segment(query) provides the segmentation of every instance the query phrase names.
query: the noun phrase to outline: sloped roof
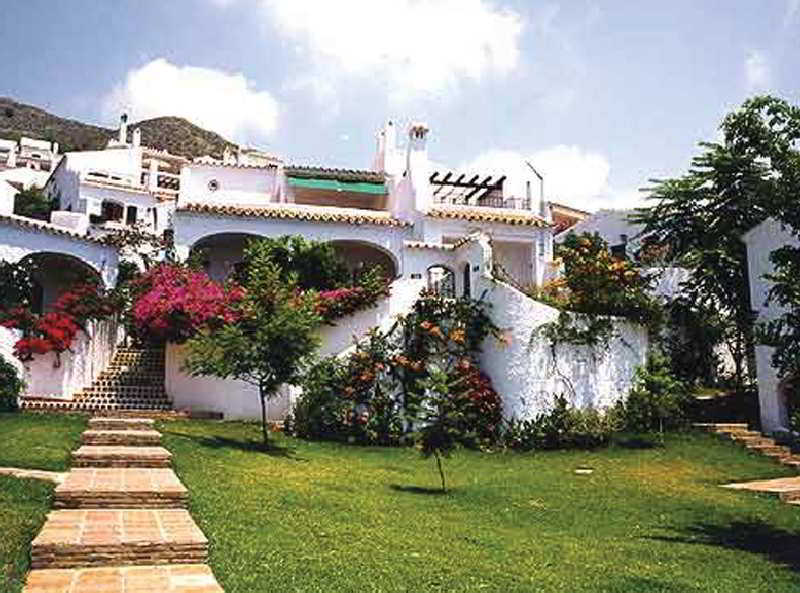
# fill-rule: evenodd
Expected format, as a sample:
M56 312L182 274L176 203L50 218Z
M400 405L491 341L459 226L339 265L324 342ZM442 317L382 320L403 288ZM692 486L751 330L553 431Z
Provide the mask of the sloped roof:
M442 219L457 219L478 222L486 222L543 228L551 226L546 220L533 214L522 214L523 211L517 211L495 208L474 208L460 206L451 208L435 207L427 212L427 216Z
M385 183L385 174L381 172L369 170L340 169L309 166L292 165L285 168L285 174L289 177L324 179L330 179L348 182L358 182L381 183Z
M249 217L287 219L360 225L365 224L382 226L403 227L411 226L410 222L392 218L389 213L348 208L343 208L297 205L275 205L259 207L201 203L189 203L179 207L177 211L182 211L203 214L239 217Z
M73 239L104 245L110 245L105 238L95 238L80 234L69 229L34 219L15 215L0 215L0 224L6 224L55 235L64 236Z

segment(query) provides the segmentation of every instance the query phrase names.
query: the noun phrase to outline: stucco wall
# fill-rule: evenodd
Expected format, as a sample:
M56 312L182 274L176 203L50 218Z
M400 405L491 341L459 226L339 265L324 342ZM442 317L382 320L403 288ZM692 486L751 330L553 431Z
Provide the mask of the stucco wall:
M55 234L33 227L22 227L12 223L6 223L0 222L0 261L16 262L33 253L48 252L70 255L79 259L93 268L99 273L107 287L113 287L116 281L118 262L118 253L116 248L98 243L71 236Z
M615 325L616 336L606 350L594 351L590 348L565 344L557 345L554 357L549 343L540 333L541 326L558 318L558 310L528 298L511 286L483 278L481 285L491 306L490 314L503 333L503 340L487 339L481 357L481 366L491 378L495 389L502 396L505 417L531 418L550 409L555 395L564 395L575 405L582 408L588 407L605 408L624 398L630 390L635 369L646 362L648 344L647 333L643 327L620 320Z
M120 328L115 318L87 324L87 334L80 330L69 351L62 352L58 358L55 353L35 356L33 360L22 363L13 356L13 344L21 337L21 332L0 327L0 354L18 368L26 384L25 396L55 398L69 400L76 393L85 387L89 386L111 361L121 338Z
M182 168L179 204L196 202L238 205L264 205L273 201L277 190L277 167L265 168L230 167L195 164ZM216 181L218 189L214 191L209 190L209 184L212 180Z
M774 303L767 303L768 294L772 284L763 277L773 272L774 268L769 258L773 251L785 245L799 246L800 242L776 221L770 219L748 232L743 238L747 246L749 285L750 284L751 305L757 313L759 322L775 319L781 315L782 309ZM786 402L780 391L777 371L772 365L773 348L761 345L755 347L757 379L762 430L768 433L785 429L789 426Z

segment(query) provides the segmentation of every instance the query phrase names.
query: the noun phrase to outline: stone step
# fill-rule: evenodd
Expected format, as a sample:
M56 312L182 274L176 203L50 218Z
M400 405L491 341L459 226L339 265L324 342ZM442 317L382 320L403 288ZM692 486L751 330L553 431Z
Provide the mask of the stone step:
M81 442L85 445L132 446L158 446L161 441L161 435L158 431L152 430L127 430L87 430L82 433L81 438Z
M152 384L126 384L108 385L102 382L95 382L89 387L84 388L82 392L105 393L128 393L132 394L143 393L159 393L164 391L164 383Z
M165 381L163 376L152 379L144 379L138 376L134 376L129 378L115 379L96 379L92 385L92 387L103 387L107 388L126 387L158 387L163 389Z
M781 459L780 461L783 465L797 469L800 469L800 457L792 455Z
M31 565L32 569L91 567L129 565L146 565L206 563L208 554L208 541L185 509L129 509L107 510L96 509L78 510L52 510L48 515L44 526L31 545Z
M735 437L734 439L735 441L745 445L746 447L757 446L773 446L776 444L773 438L765 437L760 435L758 436L753 436Z
M97 568L63 569L43 569L31 571L28 576L26 586L21 593L189 593L225 593L214 577L209 566L204 564L176 564L157 566L128 566Z
M754 451L769 457L777 457L779 458L791 456L791 452L788 447L775 445L772 445L749 445L745 447L749 450Z
M157 468L170 467L171 453L163 447L145 446L111 446L83 445L72 453L73 467Z
M74 395L77 401L91 401L97 403L120 403L127 401L132 403L145 402L155 402L161 400L160 404L169 400L163 391L160 393L154 393L148 394L144 393L132 394L107 392L105 393L92 393L80 392Z
M154 420L147 418L109 418L104 417L100 418L91 418L88 423L89 428L93 430L152 430L154 426Z
M73 468L66 476L64 480L55 490L54 508L186 508L188 492L172 469L163 468Z
M715 430L748 430L749 428L748 424L744 423L694 423L693 426L697 428L714 431Z

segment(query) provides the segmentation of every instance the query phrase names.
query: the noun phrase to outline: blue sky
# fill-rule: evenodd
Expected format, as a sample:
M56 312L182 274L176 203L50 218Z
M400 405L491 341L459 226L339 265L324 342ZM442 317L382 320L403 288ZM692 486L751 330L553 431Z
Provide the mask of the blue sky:
M446 165L503 169L526 157L545 172L548 198L588 209L631 205L649 178L681 174L701 139L714 139L720 118L752 94L768 91L800 104L800 0L565 0L561 3L506 0L255 0L88 1L26 0L5 5L0 30L6 51L0 65L0 94L44 107L57 114L113 126L123 105L134 120L161 115L180 115L236 140L277 152L292 162L354 167L370 166L376 130L387 117L403 123L424 120L431 127L430 157Z

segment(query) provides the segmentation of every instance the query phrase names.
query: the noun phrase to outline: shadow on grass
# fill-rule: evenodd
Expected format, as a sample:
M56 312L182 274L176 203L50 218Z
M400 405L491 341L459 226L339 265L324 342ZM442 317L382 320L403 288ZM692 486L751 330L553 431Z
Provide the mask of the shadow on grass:
M761 521L735 521L728 524L715 524L703 523L685 528L683 534L674 536L652 536L647 539L669 542L718 546L763 555L773 562L780 564L796 572L800 572L800 534L775 527Z
M407 486L396 484L392 484L389 486L393 491L426 495L446 495L450 492L446 492L439 488L432 488L413 486Z
M615 445L621 448L641 450L659 448L663 448L663 444L659 442L657 437L636 436L634 437L622 438L615 441Z
M253 452L262 453L272 457L286 458L298 461L307 461L303 458L295 456L296 450L292 448L280 445L272 441L265 445L261 440L244 440L234 439L218 436L203 436L180 432L163 430L162 433L191 440L203 447L214 449L230 449L248 452Z

